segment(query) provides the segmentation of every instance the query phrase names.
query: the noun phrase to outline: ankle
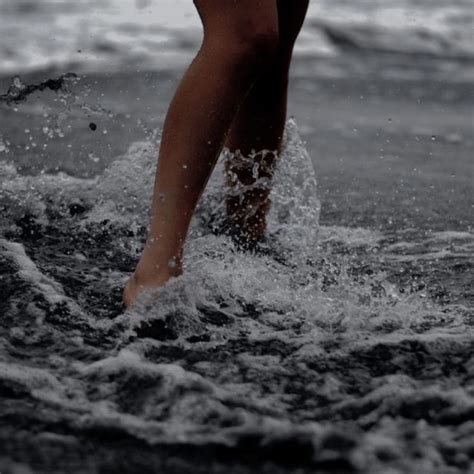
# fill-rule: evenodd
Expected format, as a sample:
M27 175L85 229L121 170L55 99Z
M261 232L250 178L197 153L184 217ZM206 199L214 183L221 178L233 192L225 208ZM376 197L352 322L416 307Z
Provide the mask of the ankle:
M149 281L157 281L166 280L172 277L176 277L182 275L182 265L181 260L173 258L166 261L160 261L158 264L158 260L148 257L144 254L137 266L133 275L134 279L138 283Z
M140 262L135 271L130 277L125 286L123 291L122 300L126 308L130 307L139 294L146 290L159 288L166 284L171 278L180 276L182 274L182 270L181 266L163 270L161 271L151 271L146 265Z

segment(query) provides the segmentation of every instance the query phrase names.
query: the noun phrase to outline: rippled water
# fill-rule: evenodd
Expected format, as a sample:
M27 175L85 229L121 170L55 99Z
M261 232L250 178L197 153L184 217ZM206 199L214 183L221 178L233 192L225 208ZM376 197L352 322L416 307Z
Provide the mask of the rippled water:
M63 175L20 176L12 164L1 163L0 319L0 408L2 453L14 456L0 460L1 472L28 472L27 467L39 472L114 472L119 462L133 472L149 465L162 466L146 447L180 446L182 450L200 447L242 460L242 451L262 464L300 466L304 473L319 468L333 471L371 473L467 472L473 468L473 358L472 301L468 295L442 293L429 279L428 266L447 272L455 259L468 265L474 244L473 235L467 232L394 236L368 230L320 226L316 178L295 123L289 122L285 149L275 179L267 241L254 253L242 252L215 230L222 208L222 163L216 171L194 221L186 252L185 275L168 283L157 298L145 294L130 311L121 312L120 291L139 254L143 240L155 160L155 143L134 143L126 155L115 160L103 174L89 180ZM408 269L423 262L417 273ZM126 446L128 460L119 455Z

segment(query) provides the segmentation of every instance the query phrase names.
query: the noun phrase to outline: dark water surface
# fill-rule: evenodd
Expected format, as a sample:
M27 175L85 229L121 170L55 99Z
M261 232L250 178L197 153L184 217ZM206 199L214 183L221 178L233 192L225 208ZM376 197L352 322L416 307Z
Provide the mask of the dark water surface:
M135 143L96 177L80 178L64 174L21 175L12 163L1 162L0 321L0 465L3 472L192 472L240 472L266 472L455 473L472 471L474 452L472 274L473 234L466 231L375 230L318 224L320 207L313 166L293 121L288 125L286 149L276 176L267 242L255 253L240 252L228 238L215 234L222 211L222 166L217 169L194 222L186 254L184 276L169 283L157 298L144 296L132 310L121 313L120 289L135 263L143 241L155 160L155 142Z
M193 224L185 261L185 275L169 283L156 298L144 296L131 311L121 311L120 290L137 261L144 239L162 117L178 76L169 63L184 62L197 46L200 32L191 16L183 16L185 28L176 28L176 1L76 2L73 9L60 0L39 2L0 0L0 159L0 473L267 473L454 474L474 472L474 291L472 63L472 3L407 0L391 6L370 0L313 2L296 54L290 102L299 122L288 124L286 148L276 178L267 240L255 253L243 252L218 232L222 214L222 163L218 166ZM56 69L13 81L8 73L41 69L48 65ZM79 75L62 75L70 68Z

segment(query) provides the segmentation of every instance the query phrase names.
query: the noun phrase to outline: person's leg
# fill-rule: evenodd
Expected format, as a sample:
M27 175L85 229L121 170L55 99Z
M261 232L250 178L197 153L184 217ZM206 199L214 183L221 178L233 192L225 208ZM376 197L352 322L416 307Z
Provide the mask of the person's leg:
M267 213L270 205L268 197L270 193L268 185L252 187L256 180L271 180L275 160L280 150L286 121L288 81L293 48L306 16L309 0L277 0L279 23L279 47L274 60L267 65L247 96L232 124L225 146L236 155L226 161L228 192L226 201L228 225L231 231L242 244L251 246L261 239L265 230ZM247 190L242 190L242 185L251 187ZM268 149L271 153L260 153ZM257 155L249 159L254 151Z
M181 273L182 250L192 215L224 143L227 132L240 104L264 65L275 53L278 41L278 16L276 0L194 0L204 26L204 39L199 52L183 78L171 103L164 125L157 169L149 232L143 253L136 269L126 286L123 296L123 303L128 307L143 289L161 287L168 279Z

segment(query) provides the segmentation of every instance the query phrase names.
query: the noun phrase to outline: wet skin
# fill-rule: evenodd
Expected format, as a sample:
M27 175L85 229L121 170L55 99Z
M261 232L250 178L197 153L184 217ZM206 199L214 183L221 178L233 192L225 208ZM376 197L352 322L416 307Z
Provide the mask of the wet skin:
M253 151L271 150L273 158L267 166L259 166L259 175L252 175L253 163L236 173L231 162L227 168L229 188L236 187L236 180L246 183L271 175L272 163L280 150L286 115L289 68L294 44L302 26L309 2L305 0L294 2L287 0L223 0L217 3L210 0L194 0L204 28L204 37L200 50L182 79L168 110L164 125L155 182L149 231L141 258L123 293L123 302L126 307L131 305L139 293L147 289L158 288L170 279L182 273L182 253L191 218L220 153L225 146L246 156ZM269 188L263 188L244 193L237 199L229 197L227 203L229 225L240 240L253 244L261 238L265 230L265 218L269 205Z

